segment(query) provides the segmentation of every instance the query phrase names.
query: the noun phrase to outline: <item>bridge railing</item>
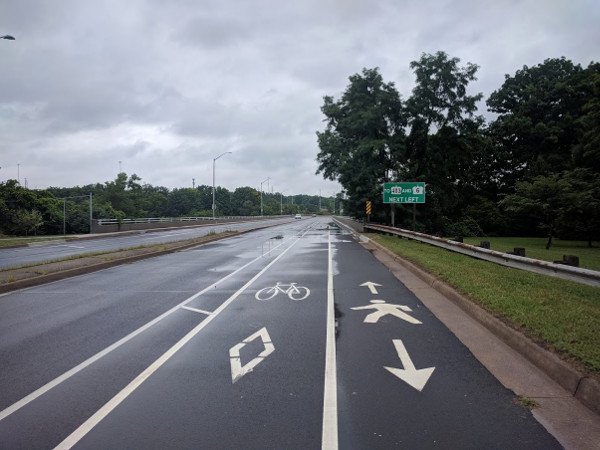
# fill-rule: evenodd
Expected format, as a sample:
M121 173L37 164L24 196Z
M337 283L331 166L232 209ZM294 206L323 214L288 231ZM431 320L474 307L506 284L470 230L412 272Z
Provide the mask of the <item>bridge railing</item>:
M263 218L260 216L221 216L217 217L169 217L149 218L117 219L113 218L103 219L97 219L97 224L100 226L106 225L125 224L152 223L181 222L191 222L204 221L209 222L227 220L241 220ZM271 217L280 217L278 216L268 216Z

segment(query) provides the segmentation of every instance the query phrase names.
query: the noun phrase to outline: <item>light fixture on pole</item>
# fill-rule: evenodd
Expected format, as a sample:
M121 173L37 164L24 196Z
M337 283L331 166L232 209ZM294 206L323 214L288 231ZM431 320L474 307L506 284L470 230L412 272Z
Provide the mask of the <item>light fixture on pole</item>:
M260 185L261 201L261 218L263 215L263 194L262 196L263 191L262 187L263 183L268 182L270 179L270 177L266 177L268 178L263 181L262 181Z
M280 193L280 215L283 216L283 192L287 191L286 190L282 190Z
M233 152L229 151L228 151L221 154L215 158L213 160L213 178L212 195L213 199L212 200L212 214L213 220L215 217L216 204L215 201L215 166L216 160L225 155L226 154L230 154Z
M10 35L3 35L5 36L1 36L0 39L11 40L16 40L15 37L14 37Z

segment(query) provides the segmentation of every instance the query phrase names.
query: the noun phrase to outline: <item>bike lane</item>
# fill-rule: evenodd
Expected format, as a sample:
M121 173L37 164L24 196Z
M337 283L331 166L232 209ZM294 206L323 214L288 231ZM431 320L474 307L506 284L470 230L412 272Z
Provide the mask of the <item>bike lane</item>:
M515 403L515 394L503 387L473 356L470 352L417 298L365 249L348 236L337 236L334 246L334 279L337 322L337 359L339 448L346 449L408 448L489 449L521 448L526 449L557 449L562 447L533 417L530 411Z
M225 306L211 322L176 351L171 357L114 407L105 417L73 442L75 448L102 448L113 442L124 448L321 448L325 340L328 232L316 230L303 235L286 253L239 294L217 288L202 301L220 303ZM256 293L278 285L277 294L268 300L257 300ZM190 304L189 314L206 312L201 305Z

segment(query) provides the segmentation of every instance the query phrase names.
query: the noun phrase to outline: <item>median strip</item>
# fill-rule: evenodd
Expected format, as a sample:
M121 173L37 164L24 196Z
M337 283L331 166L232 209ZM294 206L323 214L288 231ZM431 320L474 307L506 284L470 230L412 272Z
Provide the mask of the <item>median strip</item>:
M69 258L10 268L0 270L0 294L63 279L138 261L144 259L167 254L183 250L233 236L241 233L237 231L226 231L221 233L206 235L198 238L144 246L105 252L101 252L74 256Z

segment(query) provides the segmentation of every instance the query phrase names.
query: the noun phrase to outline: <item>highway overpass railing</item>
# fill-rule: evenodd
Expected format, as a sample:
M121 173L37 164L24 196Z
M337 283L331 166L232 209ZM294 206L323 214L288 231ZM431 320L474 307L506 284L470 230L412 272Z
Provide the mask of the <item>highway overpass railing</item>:
M496 263L501 265L523 270L566 279L584 284L600 287L600 272L592 270L557 263L534 259L475 246L451 240L403 229L375 224L364 224L364 232L372 231L386 233L415 240L480 259Z
M229 217L180 217L174 218L170 217L150 218L118 219L97 219L98 226L121 224L148 223L157 223L180 222L195 222L199 221L214 222L218 220L229 220L236 219L234 220L250 219L257 218L254 216L233 216Z
M99 219L94 220L92 224L92 233L104 233L124 231L147 230L162 228L212 225L244 221L255 220L274 219L293 216L287 215L281 216L276 215L272 216L233 216L205 217L171 217L149 218L115 219L117 218Z

